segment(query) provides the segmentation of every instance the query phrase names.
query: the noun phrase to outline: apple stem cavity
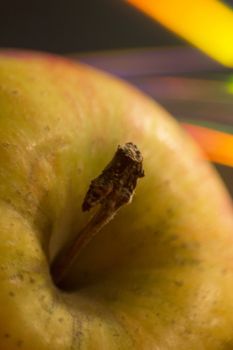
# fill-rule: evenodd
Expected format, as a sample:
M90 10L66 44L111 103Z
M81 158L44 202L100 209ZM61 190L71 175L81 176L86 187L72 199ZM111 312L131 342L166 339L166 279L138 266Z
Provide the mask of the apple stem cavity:
M122 146L118 146L117 150L111 161L104 169L100 175L92 181L86 194L82 206L82 211L88 211L99 204L99 207L97 211L84 228L80 231L72 242L56 257L51 266L51 272L54 282L58 287L63 288L67 276L80 252L93 238L114 216L123 205L131 202L134 194L138 178L144 177L143 162L143 157L137 146L131 142L129 142Z

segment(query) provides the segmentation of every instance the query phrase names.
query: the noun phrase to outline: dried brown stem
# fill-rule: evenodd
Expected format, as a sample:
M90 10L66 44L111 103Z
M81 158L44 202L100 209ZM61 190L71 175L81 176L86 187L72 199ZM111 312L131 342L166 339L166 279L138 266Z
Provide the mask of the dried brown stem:
M144 173L142 165L142 156L136 145L130 142L123 146L119 146L112 160L97 178L92 181L83 202L82 209L84 211L88 211L95 206L99 204L99 209L89 222L78 234L68 247L57 256L51 267L51 271L54 281L57 286L62 286L65 279L80 252L92 239L113 217L122 205L130 203L134 194L138 178L144 176Z

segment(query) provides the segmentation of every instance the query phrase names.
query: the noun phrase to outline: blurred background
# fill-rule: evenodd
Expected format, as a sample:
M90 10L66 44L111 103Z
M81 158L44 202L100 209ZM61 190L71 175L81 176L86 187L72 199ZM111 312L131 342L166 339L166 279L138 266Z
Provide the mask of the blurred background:
M207 156L215 165L233 195L233 44L233 0L127 0L84 0L48 1L11 0L0 2L0 46L7 48L21 48L52 52L65 55L107 71L130 82L157 100L178 119L181 124L202 146Z
M44 1L18 0L0 1L0 38L1 46L27 48L53 52L57 53L88 52L104 50L112 50L147 47L185 45L183 41L168 31L161 25L141 13L135 8L120 0L52 0Z

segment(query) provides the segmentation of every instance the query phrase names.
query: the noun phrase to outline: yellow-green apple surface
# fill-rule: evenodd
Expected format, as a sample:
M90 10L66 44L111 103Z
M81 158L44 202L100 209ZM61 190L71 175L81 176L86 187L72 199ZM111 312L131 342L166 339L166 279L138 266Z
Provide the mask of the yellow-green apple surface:
M0 282L0 350L233 350L233 212L231 200L221 182L200 151L167 113L153 101L126 84L88 67L53 56L24 52L3 51L0 55ZM82 202L91 180L99 174L112 157L118 144L134 142L143 153L145 177L139 181L132 203L123 207L110 223L104 227L80 253L68 276L70 289L65 291L55 286L50 272L50 265L56 255L86 224L93 214L80 211Z

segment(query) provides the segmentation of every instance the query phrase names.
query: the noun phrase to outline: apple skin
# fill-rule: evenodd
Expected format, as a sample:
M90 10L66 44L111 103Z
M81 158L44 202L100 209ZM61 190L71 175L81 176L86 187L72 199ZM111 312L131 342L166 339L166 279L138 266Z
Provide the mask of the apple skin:
M0 225L0 350L117 350L233 350L233 213L231 199L215 172L203 158L200 150L171 117L153 101L125 83L86 66L67 61L62 58L38 53L14 51L1 51L0 56L0 179L1 212ZM90 181L97 176L112 157L118 145L130 141L136 143L144 156L145 179L140 180L133 202L121 210L116 216L81 253L69 277L73 289L69 292L60 290L53 284L49 270L49 264L57 252L86 224L91 214L81 213L81 204Z

